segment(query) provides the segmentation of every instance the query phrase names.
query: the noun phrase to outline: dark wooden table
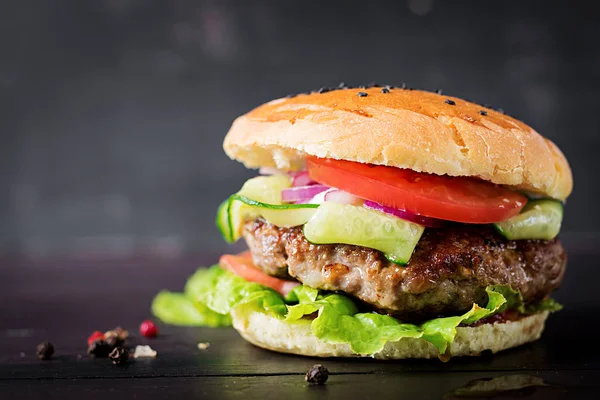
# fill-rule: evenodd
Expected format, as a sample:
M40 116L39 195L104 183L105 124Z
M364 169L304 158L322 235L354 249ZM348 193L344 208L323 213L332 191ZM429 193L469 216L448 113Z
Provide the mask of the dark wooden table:
M544 337L538 342L492 356L454 359L447 363L434 360L384 362L367 359L320 359L278 354L259 349L245 342L231 329L180 328L161 326L161 335L155 339L140 338L136 331L138 323L149 316L148 306L153 295L161 287L178 289L200 259L213 258L208 256L174 260L29 260L14 258L0 260L0 398L138 398L142 399L194 397L199 398L352 398L457 398L474 392L464 392L464 387L500 385L519 380L538 385L516 391L482 392L479 396L576 399L597 398L600 387L600 351L598 330L600 315L597 279L600 275L594 254L571 255L567 279L556 297L566 305L565 310L550 317ZM124 366L114 366L106 359L89 359L86 354L86 338L94 329L106 330L121 325L133 333L130 344L149 344L159 352L156 359L138 359ZM305 371L314 363L324 363L331 373L328 383L321 387L308 386L304 380ZM35 345L44 340L52 341L57 349L51 361L39 361L35 356ZM210 342L210 347L204 351L197 348L198 342Z

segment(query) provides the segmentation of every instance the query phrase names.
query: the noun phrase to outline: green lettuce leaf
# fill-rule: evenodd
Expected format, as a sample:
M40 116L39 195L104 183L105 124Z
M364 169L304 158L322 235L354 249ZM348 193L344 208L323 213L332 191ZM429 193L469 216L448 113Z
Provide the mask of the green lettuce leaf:
M151 307L152 313L162 321L168 324L184 326L206 326L210 327L231 326L231 317L228 315L222 315L215 312L210 309L205 305L201 303L193 301L182 293L175 293L164 290L154 297Z
M259 284L246 281L242 278L215 265L204 275L201 270L197 272L186 282L185 293L192 298L206 305L212 310L220 314L229 314L234 307L265 311L272 314L283 316L287 310L284 300L278 292Z
M533 314L541 311L545 311L556 312L562 310L563 306L555 300L551 298L547 298L536 304L529 305L525 307L525 314Z
M207 269L200 269L188 279L185 288L185 296L169 299L173 305L182 298L190 301L192 305L201 305L221 316L227 316L233 312L243 317L253 312L264 312L291 324L301 321L311 321L312 332L317 338L330 343L348 343L353 351L359 354L372 354L382 350L387 342L394 342L404 338L421 338L433 344L442 355L446 352L456 336L456 328L463 323L467 325L509 309L513 309L525 314L538 312L544 310L555 311L563 307L551 298L534 305L525 306L521 294L507 286L497 285L486 288L488 300L484 308L474 303L472 308L462 315L432 319L420 325L408 324L389 316L372 313L359 313L356 305L352 299L342 294L321 291L302 285L296 287L284 298L277 292L259 284L250 282L217 266ZM189 310L189 306L182 302L182 308ZM179 320L176 314L169 319ZM179 311L184 314L191 311Z

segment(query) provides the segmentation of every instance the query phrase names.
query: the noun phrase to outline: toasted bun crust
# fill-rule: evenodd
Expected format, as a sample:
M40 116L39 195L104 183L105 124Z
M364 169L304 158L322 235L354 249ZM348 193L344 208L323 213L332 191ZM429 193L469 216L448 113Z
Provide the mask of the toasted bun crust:
M304 320L291 324L259 312L244 316L233 314L233 326L241 335L244 339L257 346L279 352L318 357L371 357L381 359L433 358L438 357L438 351L432 344L422 339L404 338L396 342L388 342L380 352L373 354L357 354L353 352L348 344L334 344L325 342L315 337L312 333L309 321ZM455 339L450 348L448 356L478 356L483 350L491 350L493 353L537 340L541 335L548 312L544 311L513 322L486 324L475 327L458 327Z
M390 89L389 93L382 93L380 88L336 90L324 93L303 94L290 98L273 100L236 119L224 141L224 150L228 156L242 162L249 168L272 167L295 170L302 168L304 156L309 155L403 168L440 175L463 176L475 176L494 183L513 186L562 200L568 197L572 189L572 177L568 162L557 146L525 124L509 116L461 99L424 91L399 89ZM367 96L359 97L357 92L366 92ZM446 100L454 101L454 105L448 104ZM487 115L479 114L482 109Z

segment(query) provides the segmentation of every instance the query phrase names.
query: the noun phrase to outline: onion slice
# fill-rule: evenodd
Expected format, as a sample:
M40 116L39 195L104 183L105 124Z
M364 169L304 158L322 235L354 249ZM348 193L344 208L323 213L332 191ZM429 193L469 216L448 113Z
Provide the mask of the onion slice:
M355 196L347 192L338 189L334 189L327 192L324 197L324 201L326 201L341 204L362 205L364 201L362 198Z
M312 199L316 195L320 193L329 189L329 187L324 185L310 185L308 186L301 186L293 187L282 190L281 195L283 202L303 202Z
M415 214L402 210L390 207L368 200L363 203L365 208L371 209L395 216L399 218L419 224L428 227L438 227L442 225L444 221L437 219L428 217L421 215Z
M299 186L305 186L317 184L317 182L311 179L307 171L300 171L302 172L295 173L292 178L292 186L296 187Z

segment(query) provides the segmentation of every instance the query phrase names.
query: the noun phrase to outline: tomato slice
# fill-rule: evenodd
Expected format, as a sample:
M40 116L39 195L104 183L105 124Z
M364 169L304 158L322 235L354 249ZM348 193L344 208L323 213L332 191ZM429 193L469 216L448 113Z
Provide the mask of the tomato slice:
M249 251L246 251L237 255L225 255L221 256L219 263L221 267L251 282L255 282L271 288L282 294L285 297L292 289L300 284L299 282L289 281L280 279L267 275L254 264Z
M412 170L347 161L310 157L306 159L309 176L317 182L343 190L355 195L384 205L433 218L466 223L490 223L503 221L517 214L527 202L527 198L521 194L501 186L473 178L443 176L417 172Z

